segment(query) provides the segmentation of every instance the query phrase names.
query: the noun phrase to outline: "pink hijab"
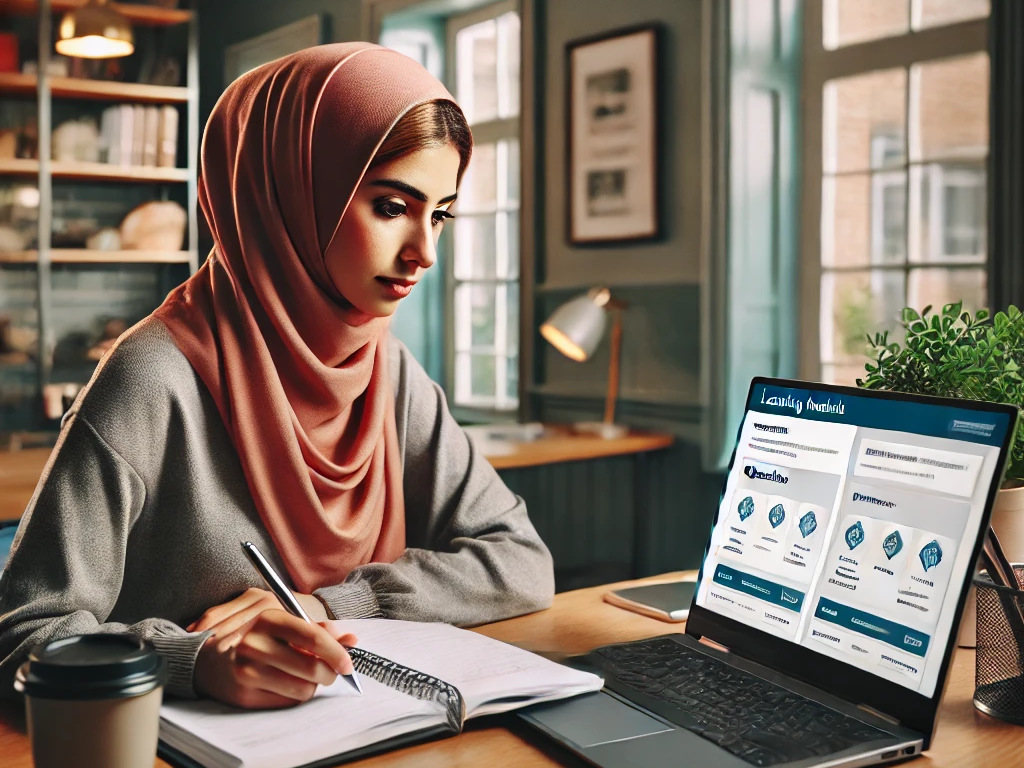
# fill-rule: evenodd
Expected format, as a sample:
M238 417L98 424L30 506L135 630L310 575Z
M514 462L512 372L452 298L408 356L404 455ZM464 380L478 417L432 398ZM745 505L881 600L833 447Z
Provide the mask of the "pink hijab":
M197 273L171 293L156 313L210 391L237 450L254 502L298 589L304 592L343 581L352 568L372 561L392 562L404 552L405 534L402 470L387 359L388 318L365 319L339 293L324 267L327 250L343 251L345 244L333 242L346 209L375 152L398 120L413 106L436 99L455 100L439 82L411 58L366 42L316 46L261 66L237 79L222 95L209 118L203 139L199 200L216 246Z

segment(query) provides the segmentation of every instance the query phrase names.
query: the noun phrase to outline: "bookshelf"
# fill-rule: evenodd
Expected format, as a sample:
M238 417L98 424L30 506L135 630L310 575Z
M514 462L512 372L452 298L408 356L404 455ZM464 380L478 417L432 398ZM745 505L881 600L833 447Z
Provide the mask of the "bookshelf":
M0 253L0 315L18 316L22 332L35 320L32 360L6 366L0 358L0 445L17 442L17 435L56 433L56 423L42 412L43 390L47 384L85 383L92 368L87 364L69 363L58 354L73 330L82 335L110 303L110 315L135 319L156 307L169 290L198 269L198 223L196 207L199 140L198 105L198 38L195 0L181 0L175 9L143 3L110 3L135 26L136 52L125 60L123 80L52 75L55 33L62 14L84 4L85 0L0 0L0 21L18 33L23 46L34 54L37 73L0 71L0 100L35 101L29 108L37 128L37 151L30 156L0 157L0 187L16 191L25 183L38 189L38 222L31 226L35 241ZM97 117L109 106L141 105L177 111L177 167L54 159L52 149L54 128L72 113ZM121 218L142 201L177 200L187 213L186 238L180 250L98 250L88 247L69 247L66 206L77 212L94 207L93 222ZM131 81L149 42L171 39L181 75L177 85L157 85ZM34 288L34 311L25 310L29 289ZM9 313L4 305L4 293L19 305ZM167 47L153 50L166 55Z
M52 97L65 98L88 99L162 104L187 103L189 98L188 87L164 86L64 77L49 77L49 86ZM0 73L0 95L32 95L38 91L38 77L34 75L15 73Z

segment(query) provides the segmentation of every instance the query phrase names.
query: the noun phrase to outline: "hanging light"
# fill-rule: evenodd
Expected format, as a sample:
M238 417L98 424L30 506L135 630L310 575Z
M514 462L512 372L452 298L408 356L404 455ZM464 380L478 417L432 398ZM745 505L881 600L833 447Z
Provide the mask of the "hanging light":
M128 19L121 13L111 7L107 0L88 0L84 5L66 13L60 22L56 51L63 55L86 58L112 58L130 55L134 50L132 27Z

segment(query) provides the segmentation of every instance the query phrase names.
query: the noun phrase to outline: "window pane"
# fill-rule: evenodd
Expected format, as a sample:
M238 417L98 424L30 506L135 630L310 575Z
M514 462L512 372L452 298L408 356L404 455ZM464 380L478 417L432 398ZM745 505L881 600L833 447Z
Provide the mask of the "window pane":
M493 143L483 143L474 146L472 158L463 177L458 193L458 212L489 212L495 210L497 203L498 170L497 165L497 146Z
M823 40L825 49L832 49L850 44L899 35L908 32L910 17L909 0L824 0L823 13Z
M508 253L508 258L507 273L502 276L514 279L519 278L520 248L520 212L517 210L513 210L506 213L507 223Z
M845 172L897 166L905 162L905 142L907 74L905 69L889 69L830 81L825 84L823 107L823 171L828 172Z
M821 259L824 266L837 267L852 267L904 263L906 253L906 174L901 171L888 171L871 174L857 174L835 177L827 177L823 180L822 199Z
M508 141L501 142L507 155L507 160L505 164L505 176L506 188L502 204L515 207L519 205L520 195L520 161L519 142L516 138Z
M498 18L498 32L501 42L500 87L501 98L500 117L512 117L518 115L520 111L520 21L517 13L511 12Z
M482 405L493 405L496 398L495 367L496 361L494 355L487 355L464 353L458 353L456 360L456 398L459 402Z
M498 116L497 59L497 23L492 19L460 30L456 35L457 98L470 124L491 120Z
M864 363L850 363L846 364L826 364L822 365L822 370L821 379L824 383L845 385L850 386L855 386L858 378L862 379L866 376L866 372Z
M950 163L913 166L911 170L912 188L910 215L910 260L917 262L943 261L951 259L984 262L986 258L987 237L986 172L983 162L970 163Z
M454 268L455 277L460 280L494 278L496 270L496 220L494 215L475 216L463 215L456 218L454 230L455 237L454 246L455 255Z
M937 310L946 304L963 300L964 309L974 313L979 309L987 306L987 282L985 269L923 268L910 271L908 287L908 304L919 311L930 304Z
M480 348L493 349L495 342L495 287L491 284L468 284L457 285L455 293L455 312L454 321L456 328L456 346L459 351L467 351Z
M505 289L507 292L506 299L507 329L506 346L504 351L513 353L518 351L519 335L519 286L518 282L512 282L507 284Z
M985 157L988 148L989 60L986 52L966 56L949 58L913 66L911 70L910 117L910 159L916 161L955 157Z
M901 311L905 304L905 273L901 270L867 270L862 272L842 273L825 273L822 278L821 311L821 359L823 363L836 363L862 365L867 349L866 335L888 330L891 334L903 329L899 322Z
M518 356L513 356L508 358L507 365L507 381L506 396L509 402L508 404L512 406L518 403Z
M946 25L968 20L986 18L990 13L990 0L914 0L913 19L913 29L918 29Z

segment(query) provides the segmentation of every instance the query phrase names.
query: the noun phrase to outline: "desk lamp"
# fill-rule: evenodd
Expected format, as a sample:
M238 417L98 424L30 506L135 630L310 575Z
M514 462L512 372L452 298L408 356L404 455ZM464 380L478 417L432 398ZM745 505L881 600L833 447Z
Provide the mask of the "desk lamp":
M62 18L55 47L57 52L63 55L95 59L128 56L134 51L133 32L130 22L122 13L110 6L108 0L88 0L84 5L67 12Z
M602 339L606 325L608 312L612 315L611 344L608 383L603 422L579 422L574 425L577 431L592 433L607 439L622 437L628 432L628 427L614 423L615 405L618 393L620 359L621 355L621 311L627 307L626 303L612 298L609 290L605 287L597 286L584 294L571 299L557 308L540 328L541 335L561 353L574 361L582 362L590 358Z

